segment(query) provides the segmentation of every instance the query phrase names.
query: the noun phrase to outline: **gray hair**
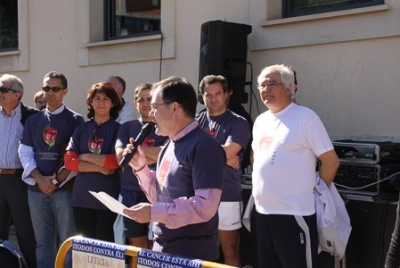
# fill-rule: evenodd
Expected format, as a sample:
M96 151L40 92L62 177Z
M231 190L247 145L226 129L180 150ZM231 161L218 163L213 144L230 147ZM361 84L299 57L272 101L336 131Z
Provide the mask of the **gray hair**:
M21 97L19 99L21 100L22 97L24 92L24 88L22 80L18 77L14 75L10 74L4 74L0 77L0 81L3 82L7 82L10 84L10 88L21 93Z
M260 79L264 78L266 73L277 72L280 74L282 84L283 84L285 88L289 89L291 93L291 99L293 100L295 96L294 78L294 74L293 70L289 67L283 64L275 64L277 65L273 65L266 67L263 68L257 79L258 84L260 83Z

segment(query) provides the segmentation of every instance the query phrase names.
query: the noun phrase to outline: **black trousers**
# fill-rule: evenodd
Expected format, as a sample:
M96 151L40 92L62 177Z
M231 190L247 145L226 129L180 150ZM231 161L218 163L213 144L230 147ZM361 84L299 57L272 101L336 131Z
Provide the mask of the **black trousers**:
M22 171L12 175L4 175L0 174L0 239L7 240L9 239L9 227L12 219L16 233L18 243L21 251L25 258L29 268L36 268L36 242L29 209L27 197L27 185L21 180Z
M110 242L114 242L114 234L113 225L116 219L117 214L109 210L93 209L77 207L73 207L75 222L76 230L77 234L89 238L97 239Z
M261 214L256 211L255 215L257 239L256 240L258 251L258 267L262 268L266 267L281 268L308 268L307 263L311 264L312 268L317 268L318 246L318 238L315 214L308 216L278 215L267 215Z
M396 268L400 267L400 209L399 204L398 202L397 208L396 219L392 236L388 251L386 257L385 268Z

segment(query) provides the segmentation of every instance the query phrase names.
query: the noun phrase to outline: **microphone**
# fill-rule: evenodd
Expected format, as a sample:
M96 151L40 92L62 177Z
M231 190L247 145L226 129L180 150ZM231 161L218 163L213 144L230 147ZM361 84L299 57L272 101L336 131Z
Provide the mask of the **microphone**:
M141 129L140 133L138 135L135 139L133 146L132 152L125 155L123 159L120 161L119 165L121 168L125 168L128 164L131 159L132 159L133 155L137 152L137 148L151 132L153 127L152 124L148 123L146 123Z

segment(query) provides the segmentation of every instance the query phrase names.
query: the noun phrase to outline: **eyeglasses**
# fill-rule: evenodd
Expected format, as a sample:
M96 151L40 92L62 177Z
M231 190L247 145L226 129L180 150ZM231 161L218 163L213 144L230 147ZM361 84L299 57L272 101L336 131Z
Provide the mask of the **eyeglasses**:
M19 91L10 88L4 87L0 87L0 92L3 93L8 93L10 91L17 93Z
M160 104L154 103L156 104L151 104L151 112L155 112L159 107L163 105L168 105L172 103L170 102L165 102Z
M45 86L47 87L42 87L42 90L46 92L49 92L51 89L53 92L57 92L66 88L58 87L53 87Z
M270 88L272 90L276 88L277 88L278 84L279 85L284 83L271 82L269 83L258 85L258 88L260 91L263 90Z

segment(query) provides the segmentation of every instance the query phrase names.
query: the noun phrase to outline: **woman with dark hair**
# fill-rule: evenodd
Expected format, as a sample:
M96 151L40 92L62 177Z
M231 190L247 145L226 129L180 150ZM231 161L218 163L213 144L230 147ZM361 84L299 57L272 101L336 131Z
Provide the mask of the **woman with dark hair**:
M75 130L67 148L67 151L64 158L66 168L77 172L72 197L71 205L73 208L77 234L92 238L114 242L113 225L117 215L109 210L93 196L88 192L91 191L97 192L102 191L107 193L117 199L120 189L119 174L120 172L114 148L120 124L115 121L121 109L121 103L113 87L108 83L97 83L92 86L88 92L86 102L88 109L88 115L89 121L85 123Z

